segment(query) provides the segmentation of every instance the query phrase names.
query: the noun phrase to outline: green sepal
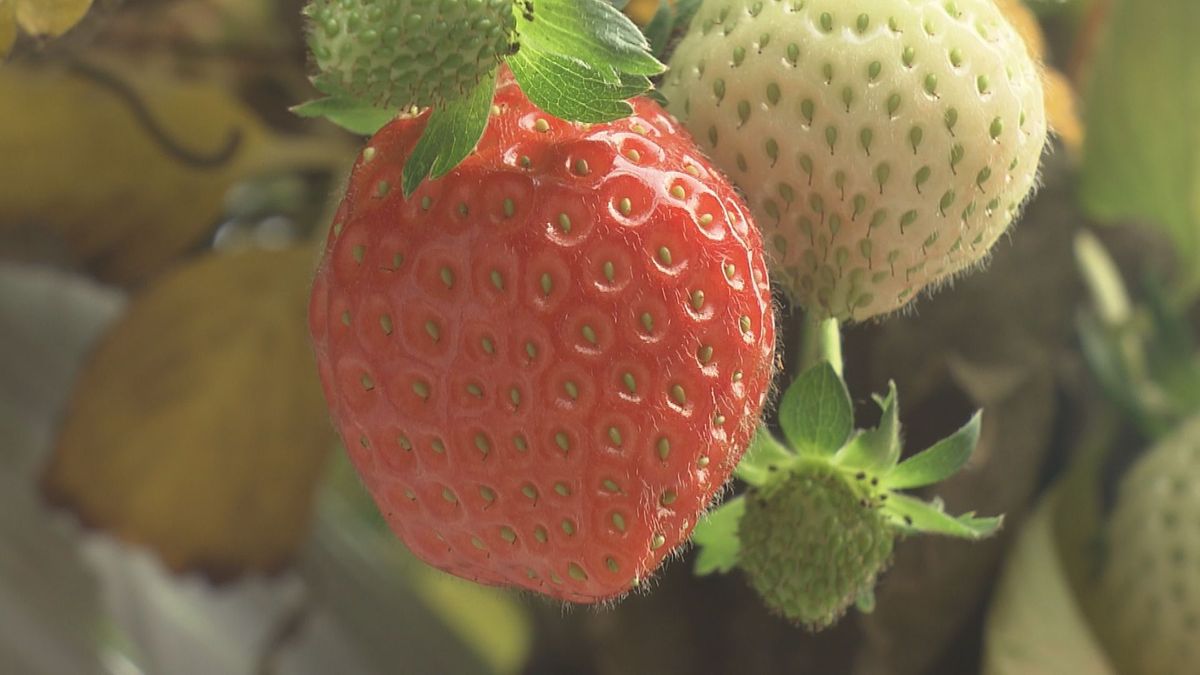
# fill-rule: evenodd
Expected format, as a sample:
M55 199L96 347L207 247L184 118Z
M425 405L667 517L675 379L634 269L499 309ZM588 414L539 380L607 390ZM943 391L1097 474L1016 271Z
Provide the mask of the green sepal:
M475 89L460 99L448 102L443 107L432 110L427 126L402 171L402 186L405 197L409 197L426 177L437 179L449 172L471 153L486 129L495 88L495 71L478 83Z
M652 56L646 38L632 21L610 4L601 0L525 0L514 3L520 47L517 54L532 50L540 54L571 58L590 65L632 75L653 76L665 71L666 66Z
M748 449L736 468L734 473L736 477L751 485L760 486L768 482L775 471L787 465L797 457L775 438L766 426L759 426Z
M874 397L882 412L880 422L876 428L865 431L855 436L838 452L835 460L838 464L859 469L876 474L885 474L897 465L902 451L899 416L898 393L894 382L889 382L889 390L885 397Z
M365 136L371 136L393 119L396 115L396 111L376 107L347 97L335 96L329 96L313 100L291 107L290 111L300 117L309 118L323 117L352 133Z
M572 56L542 53L530 48L522 48L518 53L511 56L508 61L516 80L530 100L538 107L551 115L564 119L588 123L608 122L628 116L633 111L627 100L647 91L651 86L649 79L640 75L625 75L605 66L593 66Z
M698 575L707 575L715 572L726 573L732 570L737 564L740 548L740 542L737 534L740 521L746 510L745 497L737 497L726 502L703 517L697 524L691 537L700 550L695 562L694 573Z
M1003 516L993 517L977 517L971 512L955 517L946 513L940 501L926 502L901 493L892 493L883 511L902 532L936 534L974 540L984 538L993 534L1002 526Z
M932 446L902 462L893 469L882 476L881 481L885 488L895 490L917 488L937 483L951 476L964 466L977 446L981 429L982 411L977 411L964 426L949 436L939 441Z
M787 439L800 455L831 456L843 447L853 432L853 408L849 393L844 382L829 362L821 362L804 372L786 391L780 403L779 416L780 424Z

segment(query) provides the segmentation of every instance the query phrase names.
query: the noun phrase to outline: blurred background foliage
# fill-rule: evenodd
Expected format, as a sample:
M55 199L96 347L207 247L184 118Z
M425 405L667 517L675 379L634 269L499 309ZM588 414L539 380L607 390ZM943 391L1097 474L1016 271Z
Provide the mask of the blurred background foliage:
M1095 593L1104 522L1124 467L1200 402L1194 344L1163 341L1164 326L1193 322L1200 265L1200 57L1193 43L1200 15L1196 0L997 0L1046 63L1047 102L1058 139L1044 161L1041 191L987 269L892 320L847 330L847 374L853 392L881 391L893 378L905 395L909 447L921 447L955 429L979 406L987 410L983 441L970 467L940 490L951 509L1009 514L1004 535L975 546L929 538L904 542L880 587L874 614L850 616L833 630L812 636L770 616L737 576L694 578L687 562L673 561L644 593L602 609L567 609L539 599L461 582L417 563L389 533L336 445L312 367L304 319L308 280L336 193L362 140L287 111L310 96L299 0L0 0L0 161L0 673L92 673L609 673L1116 674L1082 597ZM657 0L632 0L625 10L643 24L659 9Z

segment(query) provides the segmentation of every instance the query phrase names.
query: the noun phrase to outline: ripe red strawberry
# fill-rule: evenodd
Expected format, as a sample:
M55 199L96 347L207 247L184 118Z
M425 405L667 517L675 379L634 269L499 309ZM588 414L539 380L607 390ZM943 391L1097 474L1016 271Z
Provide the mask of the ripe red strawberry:
M537 110L514 83L501 80L486 132L473 155L442 179L425 183L406 201L399 190L402 166L424 127L424 118L395 120L373 138L353 172L312 291L310 322L326 396L354 464L391 526L416 555L438 568L482 583L520 586L574 602L592 602L619 595L644 579L685 539L746 448L759 416L771 374L774 326L760 238L730 184L707 164L688 136L655 103L641 98L629 119L591 126L568 123Z

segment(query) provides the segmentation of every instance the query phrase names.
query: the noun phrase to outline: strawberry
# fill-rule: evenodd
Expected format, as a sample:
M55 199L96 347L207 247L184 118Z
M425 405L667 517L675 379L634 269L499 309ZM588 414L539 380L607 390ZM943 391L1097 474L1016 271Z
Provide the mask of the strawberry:
M1109 650L1121 672L1130 675L1167 675L1193 671L1200 662L1200 417L1194 417L1139 459L1123 478L1109 526L1109 552L1099 591L1099 628Z
M586 603L616 597L645 579L682 542L728 477L750 440L770 382L775 332L760 238L732 187L697 151L687 134L653 101L634 98L631 118L588 126L545 115L503 74L483 138L472 155L441 179L425 182L406 200L398 186L402 168L423 130L426 116L396 119L372 138L353 171L311 293L310 323L325 393L351 459L390 525L416 555L435 567L480 583L525 587L560 599Z
M771 610L795 622L818 630L833 624L852 602L873 590L876 578L889 565L897 532L878 502L879 496L865 478L857 480L833 464L812 460L800 463L781 477L749 494L739 528L742 552L739 562L750 583Z
M511 50L515 20L512 0L465 0L449 2L442 0L310 0L304 11L310 22L308 43L320 72L313 83L325 93L344 96L395 109L439 104L467 92L488 75Z
M747 456L737 467L737 476L752 487L746 494L727 501L698 524L693 538L701 549L695 563L699 575L740 568L765 605L783 618L816 631L834 624L853 603L868 612L874 603L874 583L889 564L898 536L925 533L975 540L992 535L1002 525L1002 517L979 517L972 512L952 517L939 499L926 503L901 491L936 484L962 469L976 447L981 426L980 414L949 436L903 461L898 396L894 382L885 396L874 397L881 409L880 424L873 429L854 430L851 398L838 370L841 353L825 344L817 349L827 355L797 378L784 393L778 406L782 439L763 427L755 437ZM832 336L816 337L818 344Z
M1039 69L1016 32L990 0L710 0L703 5L672 58L664 90L673 111L706 146L713 159L747 195L771 257L775 278L794 300L819 316L860 320L897 310L926 287L938 285L980 262L1015 217L1033 187L1047 131Z

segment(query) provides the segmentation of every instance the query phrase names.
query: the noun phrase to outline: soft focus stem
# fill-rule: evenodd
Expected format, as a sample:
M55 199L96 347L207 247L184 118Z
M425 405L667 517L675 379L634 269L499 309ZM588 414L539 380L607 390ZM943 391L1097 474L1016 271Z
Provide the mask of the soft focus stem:
M832 318L819 318L810 313L806 313L800 337L800 355L797 375L824 361L829 362L840 377L843 373L843 364L839 320Z

